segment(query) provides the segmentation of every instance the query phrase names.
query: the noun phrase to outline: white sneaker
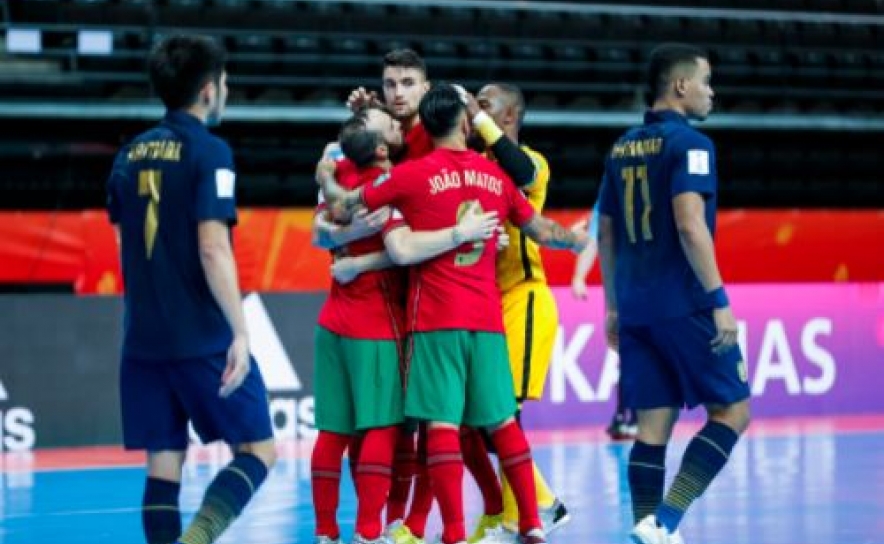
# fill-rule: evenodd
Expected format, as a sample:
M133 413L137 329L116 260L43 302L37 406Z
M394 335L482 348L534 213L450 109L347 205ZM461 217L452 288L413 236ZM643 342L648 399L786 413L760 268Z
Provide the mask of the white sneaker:
M642 519L634 528L630 535L630 539L636 544L672 544L677 541L673 541L666 528L658 525L654 515L649 515ZM678 536L678 540L682 537Z
M392 540L388 537L382 533L377 539L368 539L364 537L357 533L355 533L351 542L351 544L393 544Z
M572 519L565 505L557 498L556 498L552 506L548 508L539 508L538 512L544 534L548 536L556 530L568 523Z
M508 530L502 526L487 529L483 538L479 540L476 544L519 544L519 535L516 533Z

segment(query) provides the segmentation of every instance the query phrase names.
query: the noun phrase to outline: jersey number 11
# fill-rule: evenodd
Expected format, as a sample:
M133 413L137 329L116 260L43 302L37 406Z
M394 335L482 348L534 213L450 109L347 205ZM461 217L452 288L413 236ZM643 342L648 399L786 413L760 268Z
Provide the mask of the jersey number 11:
M621 176L624 182L624 193L623 197L625 225L628 236L631 243L637 243L636 222L635 195L636 183L638 183L641 196L641 233L643 241L652 241L653 237L651 229L650 218L652 208L647 165L640 165L631 167L624 167L621 171Z

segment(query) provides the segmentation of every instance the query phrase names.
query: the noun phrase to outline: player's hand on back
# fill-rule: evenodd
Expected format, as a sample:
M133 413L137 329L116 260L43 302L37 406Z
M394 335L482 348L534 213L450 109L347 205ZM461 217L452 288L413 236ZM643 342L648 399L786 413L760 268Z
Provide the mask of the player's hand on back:
M242 384L250 370L250 360L248 339L244 336L236 336L228 350L227 355L227 364L223 373L219 392L219 396L225 398L229 396Z
M371 212L364 208L361 208L354 213L351 219L350 228L355 234L362 235L359 237L365 237L379 232L389 220L391 215L391 211L389 207L383 207Z
M497 248L498 252L504 251L510 244L510 239L509 235L503 225L497 225Z
M454 229L454 237L459 243L470 242L489 239L495 234L500 223L496 211L492 211L480 213L481 208L478 201L473 201L468 206L465 211L460 217L457 224Z
M331 266L331 272L334 279L341 284L347 284L353 281L362 272L358 266L358 259L351 257L341 257L335 259Z
M710 343L713 352L719 354L724 352L736 345L738 329L736 320L730 306L722 308L713 309L713 316L717 334Z

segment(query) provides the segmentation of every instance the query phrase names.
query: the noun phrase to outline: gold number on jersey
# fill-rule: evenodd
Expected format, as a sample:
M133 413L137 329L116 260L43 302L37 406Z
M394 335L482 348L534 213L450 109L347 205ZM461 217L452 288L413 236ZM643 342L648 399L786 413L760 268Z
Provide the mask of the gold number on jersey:
M653 241L653 235L651 229L650 219L652 208L647 166L640 165L633 167L624 167L621 171L621 176L624 182L624 215L627 234L631 243L636 243L637 239L635 219L635 204L634 195L636 182L638 182L642 202L641 223L642 237L644 241Z
M475 265L480 259L485 247L485 241L477 241L472 243L472 248L468 250L458 251L455 255L455 266L464 267ZM475 200L463 202L459 205L456 216L458 222L471 207L475 202L477 208L476 213L484 213L479 202Z
M148 203L145 214L144 227L144 238L147 258L151 259L154 246L159 226L159 207L161 187L161 170L143 170L139 172L138 185L138 195L143 196L148 198Z

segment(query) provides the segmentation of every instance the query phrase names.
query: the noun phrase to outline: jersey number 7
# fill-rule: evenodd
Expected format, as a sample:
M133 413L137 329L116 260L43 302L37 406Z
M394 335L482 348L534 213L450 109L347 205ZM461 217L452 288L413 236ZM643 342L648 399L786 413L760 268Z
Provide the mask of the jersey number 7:
M161 185L161 170L140 170L138 180L138 195L148 197L148 203L145 213L144 228L144 239L147 259L151 259L157 233L159 226L159 208Z
M637 239L635 215L635 186L637 182L640 190L642 204L641 217L641 229L643 241L653 241L653 235L651 230L650 217L652 209L647 165L632 166L621 168L621 176L624 182L624 217L627 234L631 243L636 243Z

